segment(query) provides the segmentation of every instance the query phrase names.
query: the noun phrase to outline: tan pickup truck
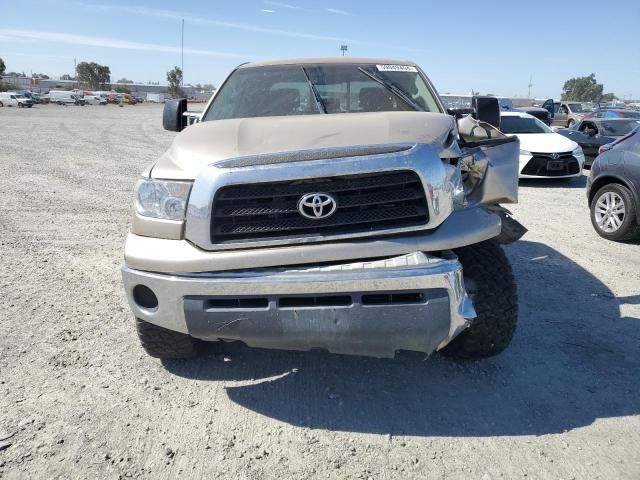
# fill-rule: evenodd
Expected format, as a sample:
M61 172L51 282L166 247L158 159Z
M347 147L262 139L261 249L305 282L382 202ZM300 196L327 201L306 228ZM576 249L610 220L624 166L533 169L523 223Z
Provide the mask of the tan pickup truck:
M445 111L436 90L417 64L385 59L319 58L242 64L229 75L201 113L188 113L185 99L166 103L163 115L164 127L179 132L169 150L143 172L136 186L133 224L126 242L123 281L142 345L150 355L161 358L194 356L203 342L241 341L253 347L303 350L324 349L334 353L392 357L399 349L430 353L436 350L458 357L473 358L495 355L507 347L515 331L517 316L516 286L511 268L497 240L518 238L517 225L498 204L517 202L519 140L500 133L498 101L479 96L470 112Z

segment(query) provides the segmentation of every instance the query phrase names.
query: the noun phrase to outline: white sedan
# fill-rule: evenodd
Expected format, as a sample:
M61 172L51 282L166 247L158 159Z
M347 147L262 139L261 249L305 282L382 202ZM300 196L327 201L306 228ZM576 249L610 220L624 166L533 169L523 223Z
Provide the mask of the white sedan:
M569 178L581 176L585 158L581 147L575 142L561 135L554 132L547 125L525 112L501 112L500 130L507 135L515 134L520 141L519 178Z

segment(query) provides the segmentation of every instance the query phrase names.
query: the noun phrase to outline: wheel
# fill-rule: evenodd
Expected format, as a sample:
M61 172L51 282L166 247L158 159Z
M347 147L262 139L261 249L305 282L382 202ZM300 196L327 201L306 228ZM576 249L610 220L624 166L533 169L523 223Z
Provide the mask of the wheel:
M3 107L4 106L2 102L0 100L0 107Z
M489 357L499 354L510 344L516 328L518 311L517 304L517 288L510 264L502 248L492 240L454 250L462 265L466 290L473 303L477 316L468 328L461 333L441 351L444 355L464 359L477 359Z
M632 193L628 188L620 184L614 183L610 183L599 189L593 198L590 207L592 224L598 234L605 239L616 241L622 241L640 237L640 227L636 220L636 209Z
M18 102L18 108L23 108L23 104L20 102Z
M572 119L570 119L567 124L567 127L570 128L575 124L575 121Z
M197 356L199 352L200 342L188 335L163 328L136 318L136 327L138 336L142 346L148 355L157 358L189 358Z

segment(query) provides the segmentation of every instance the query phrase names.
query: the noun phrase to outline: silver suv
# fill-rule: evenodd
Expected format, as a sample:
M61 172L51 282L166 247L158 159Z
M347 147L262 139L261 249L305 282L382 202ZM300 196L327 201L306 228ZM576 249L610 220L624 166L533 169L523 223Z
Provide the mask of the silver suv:
M518 238L517 225L497 203L517 202L519 144L516 138L500 134L498 101L490 98L475 98L473 115L446 113L434 88L418 65L403 61L341 58L293 60L242 64L229 75L202 113L188 113L185 99L166 103L163 115L164 128L180 132L167 152L144 171L136 186L134 221L126 242L123 280L142 345L152 357L193 357L204 341L241 341L253 347L302 350L323 349L336 353L391 357L399 350L440 351L458 357L474 358L496 355L510 343L517 321L516 287L509 263L497 240Z

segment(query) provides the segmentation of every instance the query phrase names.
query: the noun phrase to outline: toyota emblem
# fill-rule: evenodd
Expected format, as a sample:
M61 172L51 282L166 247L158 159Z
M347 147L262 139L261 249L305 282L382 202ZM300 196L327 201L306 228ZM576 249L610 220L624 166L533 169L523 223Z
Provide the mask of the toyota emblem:
M327 218L334 214L337 208L337 202L331 195L324 193L308 193L301 197L298 203L298 210L302 216L309 219L318 220Z
M556 160L561 156L557 153L552 153L550 156L550 157L552 160Z

